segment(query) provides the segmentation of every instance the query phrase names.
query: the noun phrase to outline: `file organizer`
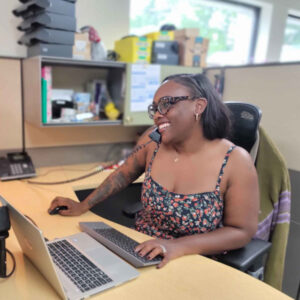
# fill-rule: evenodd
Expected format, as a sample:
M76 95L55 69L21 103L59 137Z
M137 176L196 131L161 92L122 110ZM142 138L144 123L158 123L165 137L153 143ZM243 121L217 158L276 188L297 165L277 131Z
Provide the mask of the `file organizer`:
M28 56L34 56L38 55L49 56L72 57L72 48L74 44L74 40L76 28L75 7L76 0L19 0L22 4L21 6L13 10L14 15L23 19L23 21L17 26L18 30L25 32L22 37L18 40L19 44L27 46L27 52Z

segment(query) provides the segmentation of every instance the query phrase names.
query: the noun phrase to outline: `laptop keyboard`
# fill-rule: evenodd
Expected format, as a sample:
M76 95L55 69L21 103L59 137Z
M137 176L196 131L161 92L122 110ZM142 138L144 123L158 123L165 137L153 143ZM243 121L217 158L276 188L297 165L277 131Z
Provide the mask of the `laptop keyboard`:
M98 234L100 235L121 248L118 252L119 255L122 256L122 252L124 252L130 255L135 257L138 260L143 263L156 262L160 262L161 260L161 256L157 256L151 260L149 260L145 257L138 256L140 255L134 251L135 247L139 245L139 243L113 228L105 228L101 229L97 228L92 229ZM106 246L109 247L109 245Z
M81 253L72 245L66 240L61 240L47 245L54 262L65 274L80 290L82 293L101 286L113 281L108 275L107 275L86 257Z

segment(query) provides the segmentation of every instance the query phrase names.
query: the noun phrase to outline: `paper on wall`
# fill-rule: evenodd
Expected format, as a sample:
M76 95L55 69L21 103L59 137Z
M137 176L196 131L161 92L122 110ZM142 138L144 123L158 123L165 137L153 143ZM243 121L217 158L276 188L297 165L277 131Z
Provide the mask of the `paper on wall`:
M130 111L132 112L143 111L147 111L148 105L152 103L154 95L156 91L160 84L160 65L142 64L133 64L131 70L131 98Z

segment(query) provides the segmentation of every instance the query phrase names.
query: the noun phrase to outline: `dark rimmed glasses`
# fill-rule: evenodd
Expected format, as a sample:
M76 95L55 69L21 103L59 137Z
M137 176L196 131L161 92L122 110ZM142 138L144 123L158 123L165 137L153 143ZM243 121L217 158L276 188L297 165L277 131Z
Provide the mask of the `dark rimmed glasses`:
M153 103L148 106L148 113L150 118L153 119L156 112L158 111L160 114L165 115L169 111L172 106L173 105L180 101L189 100L194 100L200 97L182 96L173 97L171 96L165 96L161 98L160 98L158 102L158 104Z

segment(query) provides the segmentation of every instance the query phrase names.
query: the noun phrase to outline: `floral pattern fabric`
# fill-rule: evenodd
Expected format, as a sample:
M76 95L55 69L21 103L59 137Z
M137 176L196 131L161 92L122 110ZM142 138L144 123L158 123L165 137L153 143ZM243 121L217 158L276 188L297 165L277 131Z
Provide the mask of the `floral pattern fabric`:
M225 156L218 178L216 186L214 191L194 194L180 194L168 191L151 177L151 170L153 161L159 148L158 146L153 154L151 161L145 175L145 179L142 188L141 200L144 208L137 214L136 223L136 229L139 231L154 237L166 239L176 238L188 235L204 233L209 232L214 230L222 225L223 211L224 205L223 200L220 195L220 183L230 154L236 146L231 146Z

